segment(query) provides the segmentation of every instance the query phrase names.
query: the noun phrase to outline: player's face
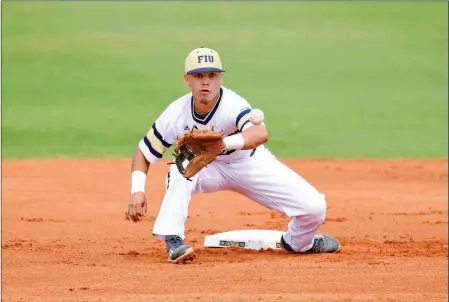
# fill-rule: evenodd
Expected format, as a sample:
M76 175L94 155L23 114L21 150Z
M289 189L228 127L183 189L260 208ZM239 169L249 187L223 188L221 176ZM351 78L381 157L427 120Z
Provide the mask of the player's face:
M200 101L200 103L207 105L209 103L217 99L219 93L222 80L222 73L218 72L203 72L205 73L200 73L185 75L185 80L187 85L191 88L194 99Z

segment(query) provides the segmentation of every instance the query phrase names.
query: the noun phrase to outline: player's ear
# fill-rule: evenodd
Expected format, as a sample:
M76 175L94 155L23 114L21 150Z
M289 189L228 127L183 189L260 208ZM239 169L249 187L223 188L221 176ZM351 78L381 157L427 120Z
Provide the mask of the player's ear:
M191 87L188 75L186 73L184 76L184 81L186 85L186 86L190 88Z

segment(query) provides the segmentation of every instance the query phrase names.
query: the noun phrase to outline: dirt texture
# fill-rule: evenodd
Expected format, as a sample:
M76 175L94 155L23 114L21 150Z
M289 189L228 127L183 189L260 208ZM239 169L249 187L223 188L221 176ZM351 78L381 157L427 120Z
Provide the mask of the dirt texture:
M151 168L147 188L150 215L137 225L124 219L129 193L130 160L112 160L2 161L2 301L305 301L448 301L448 160L425 160L358 161L316 160L283 161L327 195L327 219L319 230L337 237L342 243L341 252L334 254L299 255L276 250L266 251L252 251L235 248L204 249L203 242L207 234L240 229L262 229L285 230L290 219L231 192L194 195L190 205L186 227L187 243L195 249L198 257L192 264L176 265L168 263L164 244L150 234L164 193L164 177L169 167L162 160Z

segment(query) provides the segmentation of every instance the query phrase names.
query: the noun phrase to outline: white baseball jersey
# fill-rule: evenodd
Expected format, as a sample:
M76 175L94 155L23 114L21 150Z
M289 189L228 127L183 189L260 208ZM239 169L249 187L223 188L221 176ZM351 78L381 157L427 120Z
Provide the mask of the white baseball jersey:
M201 193L209 193L225 190L229 190L243 195L268 208L276 210L292 218L285 233L284 238L291 247L298 251L305 251L311 247L315 233L324 220L326 207L324 195L291 169L275 158L268 149L261 145L255 150L244 150L230 151L218 156L217 160L205 167L188 181L181 174L175 165L171 165L166 180L166 192L153 228L153 234L162 239L169 235L177 235L185 239L185 222L188 216L188 207L192 194ZM170 147L183 132L193 128L223 130L225 137L243 131L253 125L249 121L250 105L247 101L236 93L222 86L220 97L212 111L206 115L201 116L195 113L194 104L191 93L185 95L170 104L157 119L147 134L139 143L139 148L150 163L154 163L161 158L165 150Z
M252 125L249 119L249 114L252 108L248 102L242 97L233 91L222 86L220 90L220 96L216 104L210 112L206 115L197 114L195 111L193 98L191 93L186 94L173 102L165 109L152 126L150 130L146 135L139 143L139 147L147 160L153 164L161 158L166 149L172 145L183 132L188 131L195 128L203 130L209 130L213 128L218 132L223 131L224 136L232 135L241 132ZM231 150L220 153L217 159L218 161L229 162L237 161L243 158L248 158L254 150Z

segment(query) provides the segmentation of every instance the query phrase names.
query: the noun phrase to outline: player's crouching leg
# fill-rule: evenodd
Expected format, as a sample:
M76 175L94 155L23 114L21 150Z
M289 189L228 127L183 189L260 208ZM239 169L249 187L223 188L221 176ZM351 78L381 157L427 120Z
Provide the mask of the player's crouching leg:
M340 248L340 243L334 237L324 234L317 234L317 230L325 220L326 212L326 203L325 196L319 193L317 194L310 194L305 200L301 200L300 209L301 214L293 217L288 226L288 230L281 238L281 244L282 248L290 252L303 253L331 253L338 252Z
M154 225L153 235L165 240L168 257L168 261L172 263L185 263L193 260L196 256L194 250L189 246L184 243L185 235L185 222L188 216L188 208L191 197L194 181L188 181L180 174L175 165L172 165L166 180L166 192Z

